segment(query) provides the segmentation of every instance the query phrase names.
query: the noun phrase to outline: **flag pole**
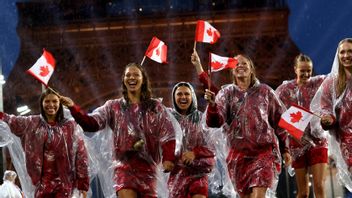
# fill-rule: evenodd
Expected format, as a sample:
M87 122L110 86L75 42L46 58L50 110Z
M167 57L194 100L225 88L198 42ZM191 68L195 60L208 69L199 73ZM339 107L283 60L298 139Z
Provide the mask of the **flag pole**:
M45 92L46 89L48 89L55 94L55 95L60 96L60 94L49 86L44 86L46 85L42 84L42 92Z
M196 47L197 41L194 41L194 45L193 49L196 50Z
M321 116L315 113L308 109L298 105L299 104L293 103L291 105L304 110L305 111L306 111L315 116L321 119Z
M313 112L311 112L313 115L321 119L322 117L319 115Z
M211 55L209 52L209 59L208 63L209 62L208 67L208 71L209 79L208 84L208 88L211 92Z
M55 95L60 96L60 94L56 91L50 87L48 85L48 89L52 91Z
M145 60L146 56L144 56L140 64L142 66Z

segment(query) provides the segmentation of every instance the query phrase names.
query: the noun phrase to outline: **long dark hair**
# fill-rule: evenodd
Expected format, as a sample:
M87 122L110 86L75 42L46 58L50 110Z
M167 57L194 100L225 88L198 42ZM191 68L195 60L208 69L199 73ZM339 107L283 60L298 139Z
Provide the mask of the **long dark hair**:
M126 86L124 83L125 71L126 73L127 68L131 67L135 67L139 69L140 70L142 74L142 78L141 93L140 99L142 106L143 107L147 108L150 107L151 104L154 104L151 99L152 97L152 91L148 75L144 68L140 65L136 63L130 63L125 66L121 81L122 87L122 93L124 98L127 102L128 105L130 102L129 98L128 97L128 91ZM152 105L153 108L156 105Z
M50 94L58 95L55 92L50 89L47 89L46 91L41 94L40 99L40 109L42 117L47 121L48 121L48 120L45 113L43 106L43 102L46 96L48 96ZM60 122L64 119L64 115L63 106L60 101L59 106L59 108L57 112L55 117L55 121L59 123Z

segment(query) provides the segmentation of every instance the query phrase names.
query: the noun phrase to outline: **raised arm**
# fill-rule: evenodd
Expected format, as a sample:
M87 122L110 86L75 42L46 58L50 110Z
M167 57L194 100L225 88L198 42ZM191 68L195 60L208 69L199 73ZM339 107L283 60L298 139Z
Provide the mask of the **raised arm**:
M196 69L198 76L199 80L203 86L204 89L209 89L209 83L210 79L208 75L203 69L200 59L196 50L194 50L191 56L191 61L194 66ZM219 88L215 86L211 81L210 84L210 90L214 92L216 95L219 90Z
M88 114L81 110L79 106L75 104L71 98L63 96L60 96L60 100L63 105L68 107L72 115L77 123L82 127L84 131L91 132L95 132L99 130L99 125L97 121L91 116L88 115Z

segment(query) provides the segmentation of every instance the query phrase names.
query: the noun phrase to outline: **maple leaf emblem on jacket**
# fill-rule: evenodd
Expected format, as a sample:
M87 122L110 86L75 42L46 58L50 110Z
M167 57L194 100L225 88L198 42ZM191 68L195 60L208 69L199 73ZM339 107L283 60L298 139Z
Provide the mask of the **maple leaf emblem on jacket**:
M303 116L301 112L299 111L295 113L291 113L290 115L292 124L293 123L299 122L302 118Z
M46 66L40 66L40 71L39 75L43 77L47 76L49 73L50 72L49 69L48 65L44 65Z

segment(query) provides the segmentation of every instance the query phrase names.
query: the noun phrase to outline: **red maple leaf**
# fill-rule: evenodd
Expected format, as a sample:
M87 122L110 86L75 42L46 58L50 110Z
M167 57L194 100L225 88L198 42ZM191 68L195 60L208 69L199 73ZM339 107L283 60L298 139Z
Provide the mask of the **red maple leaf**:
M45 66L40 66L40 71L39 75L43 77L47 76L49 73L49 69L47 65Z
M211 63L212 68L216 70L221 68L225 65L224 64L218 61L213 62L212 60L212 65Z
M213 33L211 29L212 28L208 28L206 31L209 36L211 37Z
M295 123L300 121L303 116L301 112L299 111L295 113L291 113L290 115L292 124L293 123Z
M160 56L160 51L158 47L156 50L156 55L159 56Z

